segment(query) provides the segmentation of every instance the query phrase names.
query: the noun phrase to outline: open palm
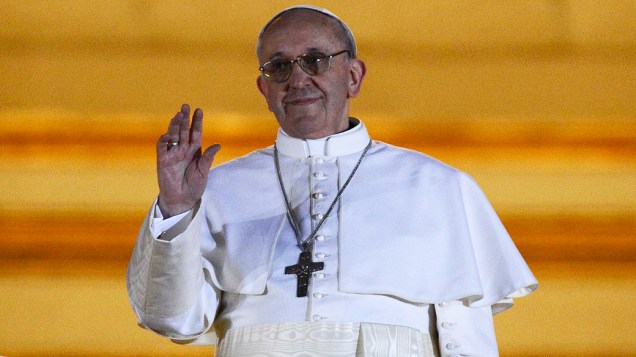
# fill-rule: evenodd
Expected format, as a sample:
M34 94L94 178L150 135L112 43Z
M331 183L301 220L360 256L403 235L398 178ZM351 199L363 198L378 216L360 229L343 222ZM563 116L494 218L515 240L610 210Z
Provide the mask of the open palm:
M207 148L202 153L202 129L203 113L201 109L195 110L190 124L190 105L184 104L181 109L171 120L167 132L161 136L157 142L157 170L159 187L160 191L158 204L164 218L176 215L191 210L204 193L209 171L215 155L220 149L218 143Z

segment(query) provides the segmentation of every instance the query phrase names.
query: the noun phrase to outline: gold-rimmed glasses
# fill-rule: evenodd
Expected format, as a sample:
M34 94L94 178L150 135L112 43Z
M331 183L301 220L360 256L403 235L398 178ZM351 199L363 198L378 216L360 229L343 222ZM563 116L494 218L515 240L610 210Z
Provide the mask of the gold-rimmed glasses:
M325 72L330 68L331 60L332 58L341 54L346 53L350 56L350 51L346 49L329 55L320 52L312 53L307 53L299 56L294 59L274 59L263 64L259 69L265 79L279 83L284 82L289 79L292 73L293 65L296 62L304 72L311 76L319 75Z

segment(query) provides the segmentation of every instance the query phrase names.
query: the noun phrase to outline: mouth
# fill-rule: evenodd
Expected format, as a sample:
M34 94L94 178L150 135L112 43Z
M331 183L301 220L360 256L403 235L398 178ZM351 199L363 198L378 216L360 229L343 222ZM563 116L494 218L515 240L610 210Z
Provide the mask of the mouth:
M294 98L296 99L286 100L284 103L287 105L303 106L312 104L318 101L321 98Z

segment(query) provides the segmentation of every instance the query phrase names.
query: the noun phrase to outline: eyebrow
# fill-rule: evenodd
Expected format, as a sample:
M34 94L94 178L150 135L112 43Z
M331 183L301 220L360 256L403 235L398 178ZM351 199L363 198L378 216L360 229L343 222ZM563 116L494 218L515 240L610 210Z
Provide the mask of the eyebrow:
M300 54L314 53L318 52L321 53L325 52L315 47L311 47L305 49L304 53ZM269 57L269 60L285 57L283 55L283 52L279 51L274 53Z

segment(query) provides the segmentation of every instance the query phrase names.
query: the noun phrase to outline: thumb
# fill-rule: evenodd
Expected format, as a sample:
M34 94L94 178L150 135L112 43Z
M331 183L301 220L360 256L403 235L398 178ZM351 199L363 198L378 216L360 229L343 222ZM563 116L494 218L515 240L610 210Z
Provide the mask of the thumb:
M206 148L199 160L199 166L202 170L204 168L208 170L209 170L216 154L221 148L221 147L218 143Z

